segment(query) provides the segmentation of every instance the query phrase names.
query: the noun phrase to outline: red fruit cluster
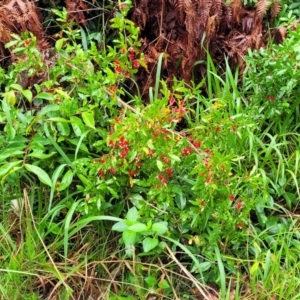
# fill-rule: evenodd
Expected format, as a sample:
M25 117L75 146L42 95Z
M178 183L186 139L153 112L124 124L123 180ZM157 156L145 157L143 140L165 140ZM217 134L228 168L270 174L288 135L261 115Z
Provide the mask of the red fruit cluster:
M167 185L168 184L168 180L166 179L162 173L159 173L157 177L163 185Z
M183 148L181 151L183 156L187 156L193 152L193 149L191 148Z

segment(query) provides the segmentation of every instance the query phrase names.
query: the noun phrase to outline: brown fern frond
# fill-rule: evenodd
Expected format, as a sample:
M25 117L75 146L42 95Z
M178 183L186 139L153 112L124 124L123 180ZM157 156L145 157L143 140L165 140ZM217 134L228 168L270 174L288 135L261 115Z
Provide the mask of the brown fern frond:
M86 24L87 22L84 13L85 12L88 10L87 5L81 0L65 0L66 7L68 14L69 21L71 19L75 20L78 24Z
M230 5L230 6L232 9L232 15L233 21L237 23L238 24L240 24L240 12L242 8L242 1L240 0L231 0Z
M174 5L175 9L179 10L182 9L182 10L186 9L192 4L191 0L173 0L173 7Z
M205 30L207 25L207 21L210 14L210 11L212 3L210 0L200 0L198 4L197 14L199 18L198 21L202 29Z
M218 29L221 22L223 16L222 1L223 0L213 0L211 5L210 12L210 16L215 16L215 18L214 22L216 26L217 30Z
M274 20L280 12L281 10L281 5L279 1L280 0L275 0L272 6L270 16L270 21L272 24Z
M255 23L261 23L265 14L267 11L271 3L269 0L259 0L257 3L255 13Z

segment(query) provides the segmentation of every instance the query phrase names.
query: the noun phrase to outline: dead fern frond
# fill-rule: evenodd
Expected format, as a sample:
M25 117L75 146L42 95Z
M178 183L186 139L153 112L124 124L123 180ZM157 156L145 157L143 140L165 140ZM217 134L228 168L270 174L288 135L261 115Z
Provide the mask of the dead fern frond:
M240 12L242 8L242 1L240 0L231 0L230 2L230 6L232 9L232 17L235 23L240 24Z
M263 18L269 7L271 3L269 0L259 0L256 7L255 14L255 23L262 23L263 19Z
M275 0L272 6L270 16L270 21L272 24L274 20L280 12L281 10L281 5L279 1L280 0Z
M87 5L81 0L65 0L66 7L68 14L69 21L70 19L74 19L78 24L84 24L84 26L87 22L84 14L88 9Z

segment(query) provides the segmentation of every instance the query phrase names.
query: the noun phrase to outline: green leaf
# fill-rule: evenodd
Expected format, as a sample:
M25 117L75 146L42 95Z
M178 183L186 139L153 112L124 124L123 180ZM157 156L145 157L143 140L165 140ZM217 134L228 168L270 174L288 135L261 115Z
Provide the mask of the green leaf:
M59 186L58 190L61 191L65 189L70 186L71 182L72 184L73 176L73 172L72 170L68 170L63 177Z
M16 135L16 131L12 124L10 123L9 123L5 126L4 131L7 132L8 136L8 140L12 141L15 137Z
M26 164L24 165L27 170L33 173L38 177L41 182L51 187L53 186L53 184L49 176L44 170L37 166L29 164Z
M0 168L0 178L4 176L6 174L14 167L22 163L22 161L14 161L9 163L8 163L4 165L1 167Z
M127 213L126 219L128 219L126 220L133 223L136 222L139 216L136 207L132 207Z
M162 289L166 289L170 288L170 286L168 282L166 282L168 281L164 279L162 280L158 283L158 287Z
M37 94L36 98L41 99L50 100L54 100L54 98L53 94L48 93L44 92L40 92L42 93Z
M32 101L33 96L31 91L27 89L28 90L23 90L22 93L25 98L30 102Z
M47 105L41 109L41 111L36 115L41 116L53 111L57 111L61 108L56 104L49 104L51 105Z
M0 161L4 160L9 157L15 157L19 155L23 155L24 153L24 151L20 151L19 149L12 148L14 149L7 149L1 152L3 153L0 153Z
M121 232L125 231L128 227L126 223L124 221L120 221L120 222L115 223L112 228L112 230L116 231Z
M62 136L69 136L70 134L70 128L68 123L64 122L57 122L57 124L56 125L58 130Z
M201 272L205 272L206 271L212 266L212 262L206 261L208 262L204 262L200 263L199 264L198 268L199 267Z
M62 39L58 39L55 44L55 49L58 51L60 51L62 47L64 42L66 39L67 38L60 38Z
M3 98L8 105L15 105L16 101L16 96L14 91L10 91L2 94L3 96Z
M125 230L122 235L124 243L127 247L130 246L134 245L136 241L136 239L137 233L129 230Z
M256 273L259 267L259 262L255 262L251 267L250 270L250 274L253 275Z
M43 153L42 151L35 151L31 153L27 156L30 157L34 157L40 159L46 159L51 157L57 153L58 152L52 152L48 154Z
M78 136L78 137L82 135L85 130L84 125L81 120L81 119L75 116L71 116L70 119L73 130L76 136Z
M8 86L11 87L9 88L22 92L23 90L23 88L20 84L14 83Z
M153 287L156 283L157 281L156 277L152 276L149 276L145 278L145 282L147 283L149 287Z
M136 232L140 232L148 230L147 226L145 224L141 223L138 223L134 224L128 227L129 230Z
M162 171L163 167L163 163L159 160L157 160L156 163L159 170Z
M93 114L89 112L84 112L83 111L82 116L84 122L87 126L92 128L95 129L95 122Z
M158 222L153 224L151 230L155 231L158 235L163 235L168 229L168 223L166 222Z
M144 252L148 252L155 248L158 244L159 242L157 238L152 238L148 237L143 240L143 248Z
M5 43L5 48L9 48L15 45L19 42L18 40L14 40L12 41L11 41L6 44Z

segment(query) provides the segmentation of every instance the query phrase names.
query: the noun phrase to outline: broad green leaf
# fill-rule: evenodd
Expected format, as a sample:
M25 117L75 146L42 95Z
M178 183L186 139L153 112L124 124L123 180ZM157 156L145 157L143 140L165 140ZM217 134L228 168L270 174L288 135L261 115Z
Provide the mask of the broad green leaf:
M12 89L14 89L21 92L23 91L23 87L19 84L15 83L13 83L8 86Z
M153 287L156 283L157 282L157 278L153 276L149 276L144 279L146 283L147 283L149 287Z
M0 178L4 176L6 174L14 167L22 163L22 161L12 161L14 162L10 162L0 167Z
M51 187L53 186L53 184L49 176L44 170L37 166L29 164L26 164L24 165L27 170L33 173L38 177L41 182Z
M73 130L76 136L78 136L78 137L82 135L85 130L84 125L85 124L83 124L81 119L75 116L71 116L70 119Z
M137 209L134 207L132 207L127 213L126 219L128 219L126 220L132 223L136 222L139 216L138 213Z
M136 239L137 233L129 230L125 230L122 235L124 243L127 247L130 246L134 245L136 241Z
M158 242L159 242L157 238L152 238L148 237L144 239L142 243L143 243L143 248L144 252L148 252L155 248L158 244Z
M58 111L60 109L59 105L55 104L49 104L51 105L47 105L41 109L41 111L36 115L41 116L53 111Z
M170 288L170 286L168 282L166 282L168 281L164 279L162 280L158 283L158 287L162 289L166 289Z
M92 128L95 129L95 122L93 114L89 112L84 112L83 111L82 116L84 122L87 126Z
M142 223L138 223L134 224L128 227L128 229L135 232L139 232L146 231L148 229L146 225Z
M4 160L9 157L15 157L19 155L23 155L24 153L24 151L20 151L19 149L12 148L14 149L7 149L1 152L0 155L0 161Z
M41 99L50 100L54 100L54 95L49 93L44 92L40 92L42 93L37 94L36 98Z
M175 196L175 200L177 205L180 210L184 210L184 209L186 205L186 201L187 203L185 195L181 192L179 194L178 192Z
M112 230L116 231L121 232L125 231L128 227L126 223L123 221L119 222L118 222L113 225Z
M58 130L62 136L69 136L70 134L70 128L68 123L64 122L57 122L56 125Z
M71 182L72 184L73 176L73 172L72 170L68 170L63 177L59 186L58 190L61 191L65 189L70 186Z
M7 104L12 106L15 105L16 101L16 96L14 91L11 91L4 93L3 96L4 99Z
M33 96L31 91L27 89L28 90L23 90L22 93L25 98L30 102L32 101Z
M62 47L64 42L66 39L67 38L60 38L62 39L58 39L55 44L55 49L58 51L60 51Z
M212 266L212 262L206 261L208 262L204 262L200 263L199 264L198 268L199 267L201 272L205 272L206 271Z
M159 160L157 160L156 163L159 170L162 171L163 167L163 163Z
M155 231L158 235L163 235L168 229L168 223L166 222L158 222L153 224L151 230Z

